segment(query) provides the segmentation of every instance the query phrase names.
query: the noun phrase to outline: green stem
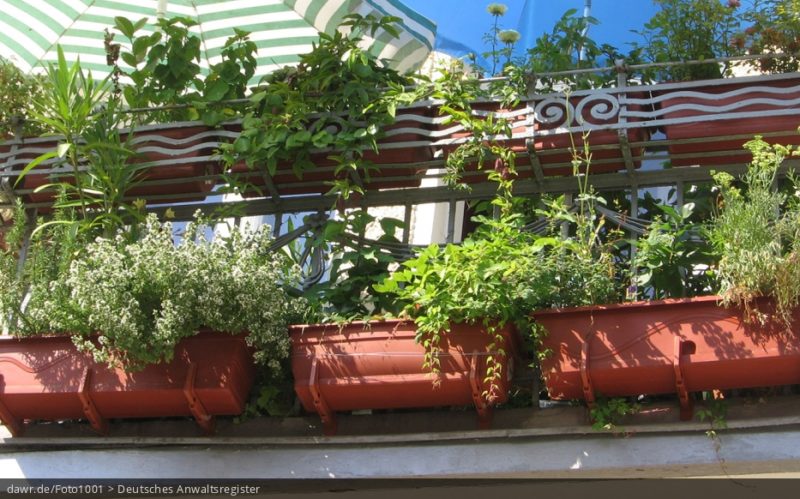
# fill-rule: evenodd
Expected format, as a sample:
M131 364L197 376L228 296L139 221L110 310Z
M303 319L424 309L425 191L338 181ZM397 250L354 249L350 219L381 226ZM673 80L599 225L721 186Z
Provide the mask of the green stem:
M79 172L77 153L77 144L73 142L70 147L70 161L73 171L76 187L81 204L82 215L85 222L88 216L86 204L83 191L82 183Z
M495 15L495 19L493 28L492 39L492 69L491 76L494 76L496 73L496 68L498 60L498 54L496 49L499 30L499 16Z

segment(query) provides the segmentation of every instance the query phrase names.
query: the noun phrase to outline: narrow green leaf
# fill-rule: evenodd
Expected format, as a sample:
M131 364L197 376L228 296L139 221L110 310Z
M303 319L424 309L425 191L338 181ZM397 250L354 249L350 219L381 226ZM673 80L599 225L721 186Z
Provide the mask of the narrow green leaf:
M15 184L16 187L27 173L43 162L56 157L56 151L50 151L39 156L30 162L20 173Z

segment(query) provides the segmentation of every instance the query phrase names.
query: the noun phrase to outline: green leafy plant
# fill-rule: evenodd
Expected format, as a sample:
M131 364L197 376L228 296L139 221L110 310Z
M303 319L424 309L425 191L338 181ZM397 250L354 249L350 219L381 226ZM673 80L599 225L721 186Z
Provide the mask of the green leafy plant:
M709 421L709 429L706 433L709 438L715 439L715 444L719 444L718 439L717 431L727 428L727 421L728 405L726 400L721 398L714 398L709 400L705 407L696 411L696 415L699 421Z
M37 136L47 132L52 132L51 128L31 119L34 104L41 99L48 90L48 80L40 75L27 75L11 61L0 57L0 141L7 139L29 136Z
M630 403L624 398L612 398L598 397L593 408L590 411L590 417L592 421L592 429L599 431L605 431L624 432L624 429L619 426L621 420L626 416L638 413L641 409L641 405L634 403Z
M728 427L727 422L728 404L726 400L718 395L715 391L711 393L707 392L703 392L703 398L707 400L705 406L697 411L697 416L700 421L708 421L709 429L705 432L707 437L711 440L716 455L719 463L724 473L733 480L727 470L726 462L721 453L722 440L718 432Z
M800 4L800 0L754 0L752 4L743 15L744 20L751 24L733 42L746 48L750 54L787 54L783 57L758 59L748 62L758 70L767 73L785 73L797 71L800 67Z
M320 238L313 244L321 244L326 246L331 257L331 264L327 280L310 289L307 295L316 305L322 316L322 321L334 321L339 322L367 318L373 315L397 311L397 306L394 300L388 295L375 292L373 285L380 283L389 275L391 269L399 260L386 246L400 243L396 236L397 229L403 228L403 221L388 217L377 218L364 210L355 210L345 214L343 219L328 221ZM366 235L369 230L381 233L375 238L367 239Z
M523 280L527 275L527 270L536 267L526 264L544 249L544 242L534 244L539 238L518 230L513 220L494 221L485 219L486 224L459 245L450 244L442 248L431 244L414 258L404 262L401 267L382 283L374 286L378 292L395 295L404 306L404 312L415 320L417 327L417 342L423 345L426 351L424 367L435 373L439 370L439 345L444 335L449 334L452 323L481 323L491 337L499 336L501 328L510 322L518 320L524 321L524 314L517 313L542 289L523 286ZM499 370L493 370L492 377L502 376Z
M139 120L173 121L196 119L198 115L195 109L179 106L200 98L196 88L202 85L199 65L201 50L201 41L198 36L190 34L189 28L197 24L192 19L181 17L157 20L157 30L145 35L137 36L137 32L146 25L147 19L143 18L134 23L125 17L115 17L115 26L128 40L131 50L120 52L120 58L132 69L125 71L116 66L114 70L129 78L134 84L125 86L122 90L125 100L130 107L141 108L160 106L178 106L177 108L156 111L149 116L139 115Z
M248 32L234 28L235 34L226 40L221 52L222 61L210 67L209 75L205 79L202 86L203 100L195 103L205 123L213 125L225 119L233 118L238 116L238 110L229 104L221 105L225 102L244 98L248 89L248 83L254 75L257 65L255 54L257 50L256 44L250 40Z
M439 367L439 345L444 335L450 334L452 323L482 324L490 335L498 335L500 330L508 324L514 324L521 330L536 335L541 329L533 328L527 318L530 311L551 306L577 306L610 300L616 289L611 259L602 258L597 260L582 249L574 239L563 239L555 235L540 236L522 230L522 216L511 214L498 219L481 218L482 225L459 245L449 244L443 247L430 245L415 257L402 263L401 267L375 289L380 292L394 294L403 306L403 313L414 319L417 327L417 341L426 348L425 367L436 373ZM490 377L499 377L502 373L495 366Z
M599 23L596 18L577 15L577 9L568 9L556 23L550 33L543 33L528 50L527 60L525 64L525 70L536 76L536 87L539 92L551 92L558 87L568 86L575 89L606 87L616 83L616 73L605 74L597 73L585 73L569 76L546 76L539 73L546 73L602 67L613 65L615 59L622 58L616 48L607 44L598 44L588 34L588 27ZM638 51L634 51L627 58L629 63L636 63Z
M209 125L214 125L237 114L227 101L244 98L248 83L255 73L257 62L254 55L257 49L246 31L234 29L234 35L227 40L221 51L222 60L211 67L207 76L202 79L200 66L202 39L188 30L197 24L194 20L182 16L157 20L157 29L147 34L137 34L147 25L146 17L134 22L124 17L115 17L115 28L127 38L130 51L120 51L119 46L110 53L109 62L118 81L120 75L129 78L133 84L122 86L120 90L127 104L133 108L157 108L145 113L136 113L137 123L192 120L201 119ZM117 53L129 69L123 70L117 63Z
M288 362L284 361L281 371L277 372L269 370L258 370L250 398L246 405L243 413L234 419L234 423L241 423L260 416L283 417L297 414L299 407L294 404L296 397L294 391L294 382Z
M372 172L376 171L375 165L363 158L366 150L377 151L377 142L386 126L394 122L397 105L416 100L418 94L406 92L405 87L413 81L388 67L358 45L365 34L374 35L380 29L392 35L397 35L396 18L388 16L381 18L353 14L346 17L341 27L347 30L337 30L333 34L319 33L319 42L310 53L302 55L298 66L285 68L269 75L262 86L255 88L250 98L253 109L244 116L241 135L231 144L222 147L224 161L230 166L242 160L251 168L257 168L272 176L276 174L279 167L289 165L299 178L316 167L315 163L326 151L330 151L326 158L335 164L331 191L347 200L352 192L361 190L352 177L355 173L368 181Z
M538 211L559 228L562 234L562 244L567 246L577 265L585 269L576 271L576 275L585 277L574 284L584 289L577 292L579 297L586 294L577 301L583 301L585 305L614 302L619 293L614 255L616 242L620 235L618 231L607 229L605 219L598 214L597 205L606 205L606 200L595 191L590 179L592 157L589 131L582 134L582 149L577 146L574 135L570 135L572 158L571 163L573 176L577 182L578 191L572 205L568 205L563 197L545 202L547 209ZM569 302L561 306L570 306Z
M528 322L528 314L533 310L552 307L574 306L613 302L620 296L610 241L602 241L604 222L594 208L602 199L594 193L587 178L591 156L587 139L583 151L574 150L573 169L579 180L579 192L576 209L566 204L565 197L550 200L537 212L551 221L549 234L542 236L524 230L525 215L513 212L517 206L510 194L511 179L507 183L508 189L502 189L491 203L499 209L500 219L478 217L479 227L459 245L449 244L443 247L431 245L410 259L375 289L380 292L394 294L403 306L403 313L414 319L417 327L417 341L426 348L425 367L435 373L439 368L439 345L443 337L451 332L451 323L482 324L489 335L497 335L508 323L530 333L538 351L538 339L543 329ZM501 375L497 366L491 365L486 377L491 381Z
M18 176L17 184L43 162L53 161L55 165L65 165L70 170L37 190L49 189L62 192L55 202L55 209L76 209L76 220L55 220L47 223L60 223L79 224L75 227L92 234L112 234L119 228L136 221L140 218L140 208L124 200L125 193L138 181L140 168L129 161L134 153L127 145L132 133L123 141L120 129L123 119L118 100L111 95L109 77L97 83L90 73L84 73L79 61L70 65L66 62L62 48L58 46L58 64L48 66L47 76L49 88L34 105L33 116L37 123L50 128L59 134L57 148L41 155L29 163Z
M787 324L791 322L792 312L800 300L800 204L773 187L782 160L795 153L791 147L767 144L760 136L744 145L753 155L753 159L742 179L743 188L736 187L733 176L722 171L713 175L720 191L722 207L712 220L709 228L711 240L720 257L716 272L719 293L724 304L742 306L747 312L746 317L756 316L761 322L767 318L752 306L758 297L772 297L776 300L777 313ZM793 178L796 190L798 186L797 180Z
M643 37L644 43L633 45L641 51L642 56L646 61L658 63L711 59L743 54L743 49L736 42L740 27L741 18L738 11L740 7L738 1L703 0L654 0L660 10L647 22L642 30L634 32ZM718 78L723 74L729 74L731 65L724 62L722 71L718 63L691 65L679 65L666 68L655 68L644 72L645 80L678 81Z
M690 203L678 209L663 205L658 205L661 215L652 221L646 233L635 242L636 252L632 262L633 280L641 297L655 299L687 297L707 293L712 283L708 268L713 262L711 250L700 225L689 222L693 214L694 205Z
M451 187L459 189L469 189L467 185L462 183L464 173L470 166L482 171L486 162L493 163L493 167L485 169L488 180L497 182L500 195L507 200L511 197L511 190L516 173L516 154L510 146L498 137L512 137L512 128L509 120L498 117L497 112L512 109L519 104L520 99L525 92L525 83L521 73L517 73L511 84L505 83L499 96L495 92L499 87L495 85L485 86L473 75L466 74L462 68L443 69L440 77L431 83L430 97L442 101L437 110L446 118L442 121L445 126L459 124L463 127L466 133L465 141L448 152L445 165L446 172L444 182ZM473 102L481 99L491 101L494 109L489 112L477 113Z
M300 310L302 300L290 299L284 287L297 287L297 269L280 253L267 253L272 240L266 227L256 231L235 231L228 237L211 241L206 238L207 228L200 220L188 224L180 242L176 246L171 222L161 223L150 214L134 242L122 231L111 238L98 238L85 246L63 225L50 226L36 241L20 275L11 279L15 289L26 293L4 303L12 308L3 314L12 320L7 329L22 336L56 333L69 334L81 349L92 353L96 360L134 370L148 364L171 359L177 342L204 327L235 334L247 332L249 342L257 348L257 358L276 371L290 350L286 327Z

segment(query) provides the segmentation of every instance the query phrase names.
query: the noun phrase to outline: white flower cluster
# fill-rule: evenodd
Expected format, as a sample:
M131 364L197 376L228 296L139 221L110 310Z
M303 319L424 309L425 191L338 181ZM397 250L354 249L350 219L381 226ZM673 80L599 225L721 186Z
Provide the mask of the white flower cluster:
M147 220L138 241L129 243L120 235L113 239L97 238L72 262L65 279L31 291L40 298L32 301L26 315L38 330L73 332L79 347L92 352L98 361L113 363L132 369L171 358L176 344L180 339L193 335L202 327L234 334L247 332L249 340L256 348L260 359L276 370L289 351L288 322L302 307L300 300L290 298L284 286L297 286L300 271L280 252L268 252L271 241L268 226L253 232L235 231L227 238L210 241L204 235L206 227L198 223L189 223L181 243L174 244L172 224L159 222L152 214Z

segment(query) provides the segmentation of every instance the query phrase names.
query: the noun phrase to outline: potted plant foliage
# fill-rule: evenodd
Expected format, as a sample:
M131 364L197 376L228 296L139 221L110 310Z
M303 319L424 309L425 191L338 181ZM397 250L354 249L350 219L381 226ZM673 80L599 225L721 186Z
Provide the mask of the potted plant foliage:
M129 202L126 196L136 184L140 166L129 160L135 154L119 125L122 120L118 100L107 96L108 82L97 83L83 73L77 63L69 67L59 49L59 62L47 72L55 90L39 104L37 118L60 133L57 147L32 160L20 174L22 182L43 162L51 160L65 164L67 174L46 186L57 193L52 219L29 220L21 203L14 218L16 225L6 237L2 278L7 291L2 298L3 328L18 337L2 339L3 385L1 416L14 433L22 432L24 419L87 418L98 431L105 431L105 418L193 415L206 430L212 429L213 415L241 413L254 375L253 352L274 368L289 354L285 331L295 304L285 290L298 284L294 265L272 250L268 228L210 241L206 234L211 230L198 220L188 225L176 246L171 223L144 216L142 201ZM99 112L94 109L102 101L105 108Z
M771 146L759 138L746 144L754 159L742 179L743 189L735 187L731 175L721 173L714 176L722 196L721 210L713 217L706 230L717 260L712 281L701 274L709 259L695 259L703 250L681 221L687 217L672 212L672 222L656 222L645 237L636 277L645 287L645 296L667 299L563 309L543 310L534 313L535 319L549 331L542 344L556 354L543 361L542 368L550 396L556 399L584 398L591 406L599 394L606 396L676 393L680 396L683 417L691 417L691 391L789 384L796 381L796 366L800 352L797 274L798 222L797 200L773 189L779 165L792 149L781 146Z
M306 409L319 412L329 432L335 431L335 412L344 410L474 404L482 424L488 424L492 406L507 401L509 381L522 350L519 334L531 331L527 311L546 306L571 306L613 300L618 296L611 252L596 236L603 224L591 208L597 198L587 190L577 214L568 210L562 197L549 203L547 213L553 220L552 234L541 236L525 230L524 215L515 212L511 195L512 180L500 180L500 194L495 201L503 214L499 220L481 218L482 226L460 244L430 245L402 264L374 289L400 307L397 320L292 327L292 361L296 390ZM564 239L557 236L562 223L573 224L576 236Z
M11 61L0 58L0 165L7 169L20 168L39 155L41 151L55 148L55 141L51 139L29 139L45 133L52 133L51 127L32 119L35 103L41 101L49 91L48 80L42 75L26 75ZM37 148L37 152L23 152L23 149Z
M95 109L108 98L109 87L108 80L97 82L83 72L79 64L68 65L59 46L57 64L49 66L47 74L48 89L33 105L32 116L35 122L47 127L54 132L53 136L26 141L23 147L15 152L11 167L22 166L14 184L31 191L25 198L30 203L52 202L57 186L80 193L81 203L85 204L86 197L102 192L106 213L116 210L127 186L134 181L135 170L126 165L126 160L133 152L123 147L119 129L121 117L117 100L109 100L109 109L104 113L94 113Z
M491 68L481 68L475 56L470 67L459 60L437 69L438 76L429 83L421 94L435 101L435 125L433 147L446 158L444 182L451 187L461 187L488 179L495 180L498 175L517 176L515 161L518 152L526 151L526 137L531 130L530 111L524 99L527 93L527 82L523 70L511 60L511 51L521 35L513 30L501 30L499 22L508 9L504 4L494 3L488 5L487 11L494 19L492 26L483 38L492 49L482 55L491 62ZM487 81L481 79L483 75L500 78Z
M75 182L76 168L91 169L93 165L108 163L110 154L116 155L112 162L132 176L124 195L147 197L154 203L177 202L203 199L217 183L213 177L222 172L215 149L228 138L225 131L210 128L220 121L234 116L234 110L222 103L244 96L246 85L255 68L254 45L243 31L231 37L222 51L222 61L212 67L205 81L199 77L200 38L188 32L193 22L185 17L159 21L159 30L147 35L138 34L147 20L135 22L118 16L115 26L128 40L132 52L123 51L113 40L113 35L106 33L105 47L111 75L98 82L82 70L79 63L69 66L61 57L43 80L46 89L27 105L27 121L30 131L46 131L48 136L26 140L16 145L13 152L0 149L6 164L13 171L21 171L19 185L27 200L44 209L53 201L56 190L48 187L62 182ZM121 57L131 69L124 70L117 64Z
M488 80L479 80L480 76L487 73L474 64L470 72L458 67L442 70L440 77L432 82L430 95L437 102L439 111L437 140L433 145L446 153L447 181L451 184L480 182L486 176L476 172L497 158L503 164L498 167L521 179L534 176L534 164L546 176L572 174L572 148L583 149L583 144L589 134L595 172L613 172L626 168L622 142L637 143L646 140L648 132L644 127L632 127L623 133L620 128L626 120L638 120L627 113L643 110L639 104L627 104L626 97L639 98L638 94L614 87L618 84L616 71L564 75L559 72L613 65L622 57L614 47L597 43L587 35L588 26L598 23L594 18L579 16L574 8L566 11L550 33L543 34L527 52L526 58L517 61L509 56L519 34L498 30L497 20L505 11L503 4L491 4L488 9L495 18L495 24L485 38L492 45L492 51L485 54L497 69L499 58L506 57L502 70ZM643 151L640 146L632 150L632 167L639 167ZM492 167L485 170L492 176ZM516 168L520 162L526 168Z
M447 308L429 305L438 315L416 321L404 319L292 327L292 360L297 392L306 409L318 411L329 432L335 429L334 412L341 410L475 405L482 425L489 424L492 406L506 401L508 386L518 348L516 334L508 320L495 321L493 317L479 315L489 304L480 309L477 295L471 303L461 303L461 313L474 314L465 319L456 315L453 301L462 298L467 284L451 280L457 271L453 267L447 281L436 279L430 284L439 290L442 303L449 284L453 286ZM445 259L456 258L452 266L469 264L474 267L460 269L465 280L491 264L476 259L502 254L502 238L491 241L467 241L465 246L451 245L444 249L434 245L422 251L414 258L403 263L401 268L375 289L388 297L394 295L418 315L428 309L430 297L415 296L422 293L420 285L426 275L433 280L444 270ZM493 289L492 303L503 302L498 289ZM486 292L498 278L486 282Z
M21 205L3 257L2 319L4 328L15 336L0 339L3 379L1 417L14 434L21 433L23 419L88 419L97 430L104 431L106 418L133 417L194 416L207 431L213 429L211 415L242 412L255 372L253 357L275 370L290 348L285 330L298 308L285 289L297 285L296 269L279 253L271 252L268 228L250 232L233 231L230 237L208 240L209 228L198 220L187 225L176 245L172 223L158 221L154 215L96 239L97 229L74 211L58 211L54 220L40 223L24 252L25 215ZM16 261L23 252L26 256L21 266Z
M669 145L672 166L707 165L746 163L750 159L742 151L743 144L755 134L763 134L769 143L799 144L796 113L787 113L785 101L800 99L800 80L791 72L796 69L784 59L762 59L776 63L757 62L756 69L771 68L771 72L785 73L768 78L762 76L719 79L745 69L748 64L731 62L675 65L645 70L643 78L650 81L675 82L703 81L682 86L665 88L656 92L661 118L672 121L663 127L668 140L675 141L704 138L709 140ZM768 52L782 49L792 37L797 25L790 15L784 16L777 13L793 10L792 0L777 0L773 2L755 2L746 9L738 0L656 0L661 8L639 33L645 40L639 48L646 60L654 62L694 61ZM767 40L775 41L776 47L766 47ZM776 21L766 28L764 23L768 19Z
M223 158L232 173L243 177L242 192L247 197L266 195L265 174L281 194L317 193L331 191L346 199L350 194L368 188L400 187L418 184L412 167L381 169L383 165L412 163L431 159L426 137L415 132L425 128L424 117L429 112L426 107L398 111L398 107L417 101L417 92L407 92L405 86L413 84L413 78L402 75L376 59L359 45L363 37L379 29L396 34L395 18L388 16L380 18L352 14L345 17L341 29L330 35L321 32L319 42L312 51L301 56L298 66L283 68L267 76L261 85L253 89L249 107L242 120L240 134L233 143L223 147ZM398 177L398 181L382 180L383 177Z
M211 67L206 78L201 78L199 62L201 54L201 38L189 31L196 23L189 18L179 17L157 20L157 30L140 33L146 24L146 18L134 22L123 17L116 17L114 26L126 39L131 51L123 51L119 44L112 43L114 36L107 32L105 44L108 62L111 66L114 96L121 96L128 107L139 111L126 116L133 129L123 132L123 138L128 140L136 154L130 159L141 168L141 184L130 190L130 195L164 196L168 194L184 196L172 198L160 198L155 202L186 201L203 199L217 183L214 177L222 172L216 153L219 143L229 141L220 128L214 128L219 122L236 117L236 110L225 102L243 98L256 67L256 44L249 40L247 32L238 30L227 40L220 53L221 61ZM149 185L160 180L169 182L161 185ZM125 63L128 69L120 67L119 58ZM130 83L122 84L121 79Z

